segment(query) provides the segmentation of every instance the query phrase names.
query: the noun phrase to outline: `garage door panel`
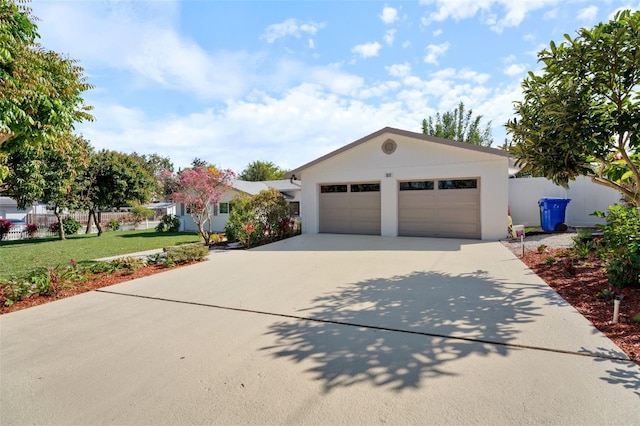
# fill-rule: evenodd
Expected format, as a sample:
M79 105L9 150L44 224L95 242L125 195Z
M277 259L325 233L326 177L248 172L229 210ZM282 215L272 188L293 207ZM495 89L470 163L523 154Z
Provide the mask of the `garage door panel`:
M367 234L379 235L381 228L381 204L379 191L373 191L369 192L356 192L320 193L320 209L319 232L324 233Z
M462 238L480 238L481 234L480 223L480 188L448 189L438 189L438 185L434 185L433 189L399 191L398 202L398 235L411 236L453 237Z

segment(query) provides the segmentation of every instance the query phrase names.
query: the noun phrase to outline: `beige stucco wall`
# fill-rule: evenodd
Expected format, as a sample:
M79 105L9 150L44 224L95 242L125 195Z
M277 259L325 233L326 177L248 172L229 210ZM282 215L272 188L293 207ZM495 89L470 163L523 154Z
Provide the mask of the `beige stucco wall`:
M325 160L302 171L302 199L303 233L317 233L319 229L319 186L323 184L359 182L380 182L382 203L381 218L381 232L383 236L396 236L398 232L398 182L404 180L440 178L479 178L481 190L481 234L483 240L494 240L505 237L507 232L508 176L508 158L501 156L429 142L395 134L383 134ZM381 149L382 143L390 138L397 142L397 149L393 154L387 155Z

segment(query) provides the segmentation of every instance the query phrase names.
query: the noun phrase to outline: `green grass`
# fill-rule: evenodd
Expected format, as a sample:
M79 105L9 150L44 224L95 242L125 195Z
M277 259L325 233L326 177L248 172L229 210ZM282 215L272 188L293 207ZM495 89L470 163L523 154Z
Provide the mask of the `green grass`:
M135 231L125 231L107 232L98 238L96 234L70 236L65 242L52 238L0 242L0 278L6 278L29 271L36 267L67 265L72 258L79 262L84 262L99 258L160 248L175 245L200 241L199 235L192 233L159 233L154 230L139 230Z

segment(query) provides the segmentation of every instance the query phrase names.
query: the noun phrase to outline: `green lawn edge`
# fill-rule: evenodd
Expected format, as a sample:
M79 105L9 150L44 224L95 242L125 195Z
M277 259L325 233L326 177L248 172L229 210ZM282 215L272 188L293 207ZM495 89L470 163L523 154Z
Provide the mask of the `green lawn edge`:
M14 241L0 241L0 278L6 278L28 272L37 267L68 265L73 258L76 262L84 262L106 257L121 255L171 246L202 241L197 233L159 233L152 229L148 230L118 231L108 232L99 237L95 234L69 236L67 240L61 241L55 238L48 238Z

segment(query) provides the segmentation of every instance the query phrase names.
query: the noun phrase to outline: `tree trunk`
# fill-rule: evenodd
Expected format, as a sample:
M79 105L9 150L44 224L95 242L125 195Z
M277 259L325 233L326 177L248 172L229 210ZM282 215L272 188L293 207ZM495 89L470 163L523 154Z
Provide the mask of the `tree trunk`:
M66 238L65 239L64 229L60 212L57 206L54 206L53 212L57 219L58 223L58 236L60 240L65 240Z
M94 218L94 222L97 228L98 232L97 237L98 235L98 237L102 235L102 228L100 224L101 222L101 211L98 211L97 214L94 210L93 216Z
M204 244L207 246L209 246L210 240L210 233L208 232L204 229L204 225L203 223L199 221L198 223L198 227L200 235L201 235L204 240Z
M93 209L89 209L89 213L87 222L87 226L85 232L85 234L89 234L90 233L91 225L91 221L92 219L95 215L95 213Z

